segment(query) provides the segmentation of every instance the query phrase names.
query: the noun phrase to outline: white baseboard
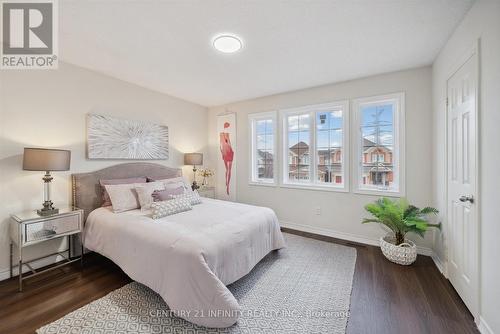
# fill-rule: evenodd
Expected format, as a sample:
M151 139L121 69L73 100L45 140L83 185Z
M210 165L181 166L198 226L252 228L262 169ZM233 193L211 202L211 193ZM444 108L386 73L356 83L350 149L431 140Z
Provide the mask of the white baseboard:
M375 246L379 246L379 240L375 239L343 232L339 232L334 230L316 227L288 222L280 221L280 226L285 228L289 228L295 230L332 237L344 240L356 242Z
M30 264L34 269L38 269L61 261L65 259L59 255L56 255L42 259L36 261L30 262ZM5 280L10 278L10 268L8 268L0 270L0 281ZM19 272L18 265L16 265L13 269L13 276L18 276ZM23 269L23 274L31 271L27 268L24 264Z
M479 321L478 328L481 334L494 334L494 332L493 331L481 316L479 316Z
M377 238L363 236L349 233L341 232L329 229L320 228L311 226L282 221L280 221L280 225L285 228L288 228L304 232L307 232L327 236L349 241L375 246L379 246L379 239ZM432 249L425 247L417 246L417 253L426 256L430 256L434 253Z
M445 264L438 256L434 251L431 255L431 257L439 271L443 274L444 277L448 279L447 270L447 268Z

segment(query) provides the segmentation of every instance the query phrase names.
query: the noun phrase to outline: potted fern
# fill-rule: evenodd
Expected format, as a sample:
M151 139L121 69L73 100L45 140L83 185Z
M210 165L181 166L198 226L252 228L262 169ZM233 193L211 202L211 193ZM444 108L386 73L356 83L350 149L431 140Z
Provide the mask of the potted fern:
M412 241L405 238L406 234L410 232L416 233L423 238L425 233L429 227L434 227L441 228L441 223L437 224L431 224L428 219L429 215L438 213L437 209L430 207L426 207L421 209L408 203L407 199L404 198L393 200L383 197L376 201L365 206L365 209L372 214L373 218L367 218L363 219L362 223L377 223L382 224L389 228L392 232L388 233L385 237L380 238L381 249L385 257L391 261L399 264L408 265L413 263L416 259L417 254L416 250L416 246Z

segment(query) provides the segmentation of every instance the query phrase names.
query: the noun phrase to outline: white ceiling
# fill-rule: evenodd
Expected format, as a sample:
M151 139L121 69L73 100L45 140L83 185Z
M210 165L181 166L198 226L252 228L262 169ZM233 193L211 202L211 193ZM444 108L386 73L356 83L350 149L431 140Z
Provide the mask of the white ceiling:
M68 1L60 1L60 52L62 60L158 91L206 106L210 106L387 72L427 65L431 64L449 36L471 5L472 0L394 0L270 1L230 0L226 1L202 0L155 1L123 0ZM211 41L214 35L225 32L237 34L243 39L244 47L240 52L230 55L220 53L212 48Z

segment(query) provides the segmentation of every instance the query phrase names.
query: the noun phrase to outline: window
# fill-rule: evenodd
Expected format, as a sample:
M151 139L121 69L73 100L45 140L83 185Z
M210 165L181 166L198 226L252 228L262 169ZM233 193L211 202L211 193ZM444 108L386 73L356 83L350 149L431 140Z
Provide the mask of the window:
M288 141L288 162L289 160L287 175L288 173L288 179L294 182L309 182L310 178L310 122L310 116L307 112L303 114L291 115L287 117Z
M402 93L370 98L359 99L354 102L356 147L355 149L358 162L356 166L356 177L355 184L357 192L364 193L384 193L400 195L404 192L403 158L404 138L404 97Z
M381 162L381 163L385 162L385 154L383 153L372 153L371 158L371 162L378 163L376 162Z
M249 122L251 126L251 155L250 159L251 163L250 169L251 173L250 180L251 183L269 184L275 184L276 176L276 166L277 162L275 157L276 153L276 130L277 126L276 121L276 112L264 112L266 113L250 114L249 117Z
M283 162L283 184L288 186L333 188L347 190L345 182L347 170L344 146L348 137L346 133L348 113L348 102L341 102L290 109L281 111L283 130Z

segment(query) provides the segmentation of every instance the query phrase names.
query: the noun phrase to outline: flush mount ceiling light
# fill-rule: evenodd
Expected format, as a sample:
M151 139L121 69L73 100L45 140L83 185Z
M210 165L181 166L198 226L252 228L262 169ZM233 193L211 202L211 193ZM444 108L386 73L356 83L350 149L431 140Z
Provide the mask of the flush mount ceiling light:
M213 40L213 45L215 49L221 52L226 53L233 53L239 51L242 47L243 46L242 42L240 38L234 35L228 34L217 35Z

